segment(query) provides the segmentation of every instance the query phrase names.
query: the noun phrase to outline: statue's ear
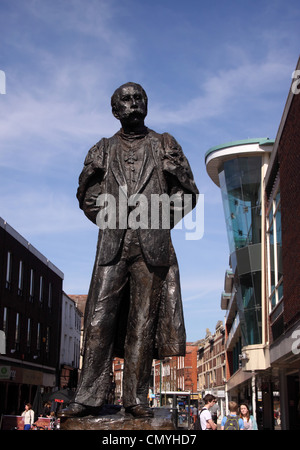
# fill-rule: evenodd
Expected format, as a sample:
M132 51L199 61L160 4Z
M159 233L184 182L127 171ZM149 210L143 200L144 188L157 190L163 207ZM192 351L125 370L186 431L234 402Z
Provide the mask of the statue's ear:
M117 106L113 106L112 108L112 112L115 118L119 120L119 113L117 108L115 107Z

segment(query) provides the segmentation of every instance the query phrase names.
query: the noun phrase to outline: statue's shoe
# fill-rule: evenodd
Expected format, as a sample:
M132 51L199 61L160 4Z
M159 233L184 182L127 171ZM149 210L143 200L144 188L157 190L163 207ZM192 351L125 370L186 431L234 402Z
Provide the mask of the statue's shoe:
M154 415L154 413L152 409L146 406L139 404L137 405L135 405L125 408L125 412L130 414L137 418L149 417L153 417Z
M96 407L89 406L74 402L73 402L69 404L68 408L62 410L58 417L60 417L64 418L65 417L82 417L91 415L95 416L100 414L100 413L102 406Z

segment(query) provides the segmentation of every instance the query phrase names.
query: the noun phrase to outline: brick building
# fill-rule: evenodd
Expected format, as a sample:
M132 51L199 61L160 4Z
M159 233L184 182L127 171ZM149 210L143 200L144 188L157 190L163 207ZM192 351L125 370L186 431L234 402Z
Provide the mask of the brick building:
M61 313L63 273L0 217L0 329L5 339L5 345L1 345L0 364L0 413L18 414L24 410L24 402L33 402L38 385L46 392L58 385L59 354L60 350Z
M83 343L84 323L84 316L87 298L87 294L81 294L77 295L68 295L68 297L72 299L75 303L77 309L80 311L81 315L81 320L80 341L80 357L79 366L78 377L80 376L80 372L82 365L82 349Z
M267 287L266 296L268 300L271 376L270 381L274 390L279 390L280 394L281 428L286 429L300 429L300 311L300 176L300 96L299 89L293 80L286 103L276 138L265 180L266 219ZM300 58L296 68L296 73L300 73Z
M207 329L205 338L199 341L198 342L197 374L197 390L201 399L208 393L215 395L218 399L221 410L223 410L225 395L226 368L225 359L225 330L222 321L218 321L215 329L215 333L213 334Z
M123 359L119 358L114 358L113 363L112 371L113 371L114 394L114 400L115 404L122 404L123 392L123 373L124 363Z
M176 356L168 357L161 361L155 360L153 362L153 389L156 396L157 405L159 402L160 392L164 398L164 392L184 391L191 393L191 400L198 400L197 389L197 355L198 347L197 343L186 342L186 355L178 357Z
M82 313L76 306L76 302L63 292L62 305L62 317L61 338L60 361L60 383L59 387L63 388L67 387L72 389L77 387L79 365L80 363L81 328Z
M196 343L192 343L186 342L186 355L183 357L177 357L177 387L184 391L189 391L192 393L196 391L197 385L197 355L198 347Z

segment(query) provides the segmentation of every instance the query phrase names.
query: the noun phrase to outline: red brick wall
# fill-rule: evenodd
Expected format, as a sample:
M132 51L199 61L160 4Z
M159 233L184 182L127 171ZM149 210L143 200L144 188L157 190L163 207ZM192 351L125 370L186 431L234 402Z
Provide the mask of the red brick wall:
M278 151L279 155L281 200L282 210L282 233L284 288L284 319L286 328L292 325L300 316L300 94L294 96L288 114L280 141Z
M185 372L185 383L186 389L190 389L191 390L196 391L197 387L197 353L198 347L195 345L190 345L187 342L186 346L185 367L188 368Z

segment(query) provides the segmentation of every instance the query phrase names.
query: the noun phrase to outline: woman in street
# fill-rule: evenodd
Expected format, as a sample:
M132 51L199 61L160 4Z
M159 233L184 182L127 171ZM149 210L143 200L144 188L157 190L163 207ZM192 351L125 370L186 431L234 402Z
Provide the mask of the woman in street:
M22 412L22 417L24 417L24 430L30 430L34 422L34 412L30 403L28 403L25 405L25 409L23 413Z
M248 405L244 403L243 402L240 406L240 418L243 419L244 423L244 430L257 430L257 424L255 419L253 415L250 415L250 411Z

